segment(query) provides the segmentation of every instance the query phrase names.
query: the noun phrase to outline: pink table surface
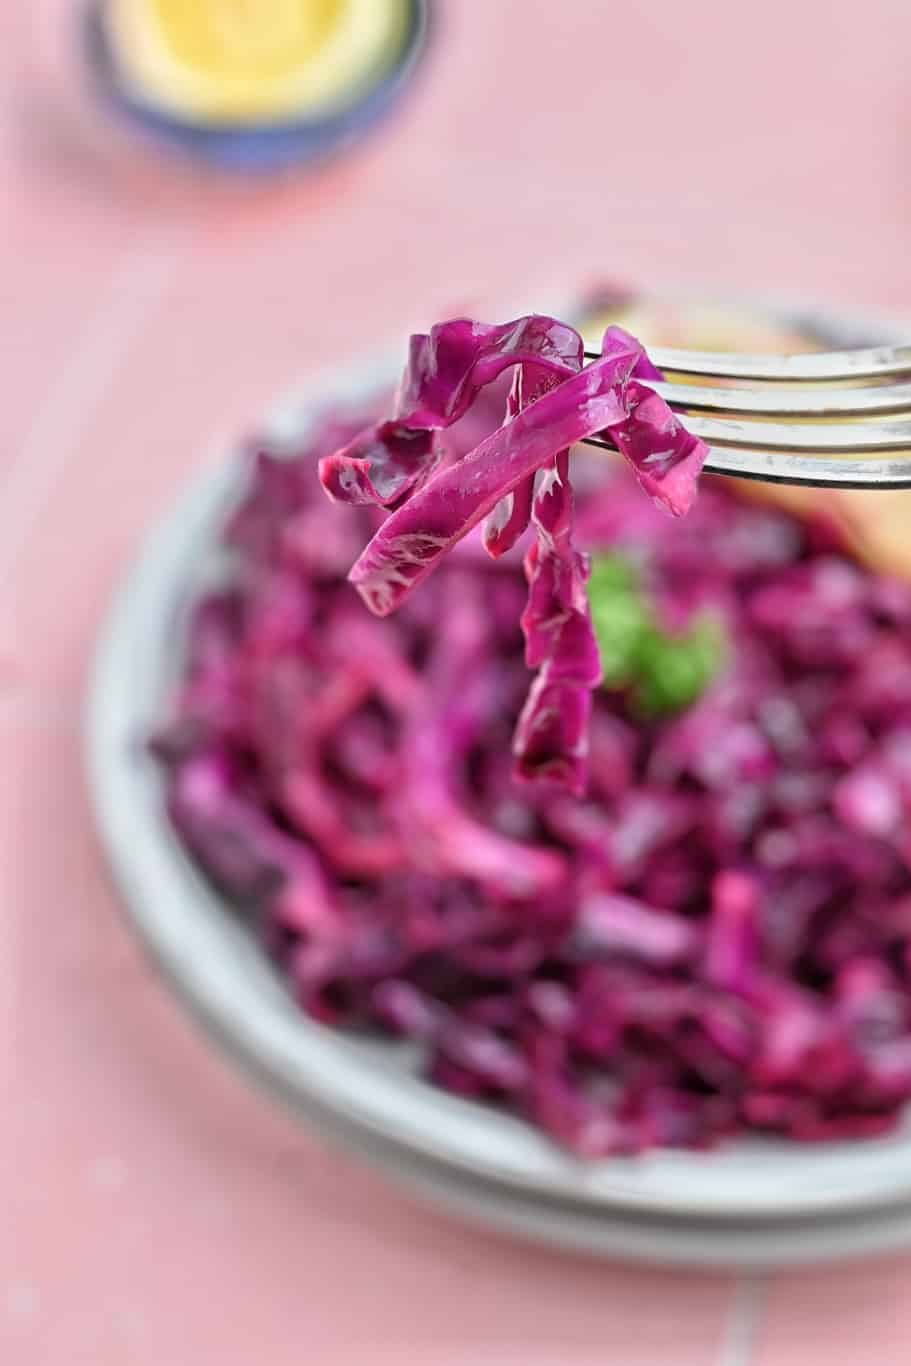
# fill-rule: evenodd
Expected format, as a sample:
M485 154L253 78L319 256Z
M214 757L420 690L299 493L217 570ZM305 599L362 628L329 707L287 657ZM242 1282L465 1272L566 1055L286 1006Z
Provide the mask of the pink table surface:
M417 1206L345 1156L327 1149L240 1081L200 1039L151 972L124 928L95 843L80 771L80 706L87 659L108 595L143 530L219 438L252 418L269 395L330 358L383 341L448 309L535 293L539 285L603 273L665 285L802 292L843 304L911 311L907 224L911 181L911 13L906 0L767 0L762 6L598 0L465 0L447 5L438 50L407 114L344 164L292 190L226 195L117 171L47 108L28 44L30 4L10 0L0 11L0 779L0 1082L0 1361L11 1366L239 1366L244 1363L548 1366L727 1366L870 1362L896 1366L911 1359L911 1255L841 1268L740 1279L597 1264L469 1231Z

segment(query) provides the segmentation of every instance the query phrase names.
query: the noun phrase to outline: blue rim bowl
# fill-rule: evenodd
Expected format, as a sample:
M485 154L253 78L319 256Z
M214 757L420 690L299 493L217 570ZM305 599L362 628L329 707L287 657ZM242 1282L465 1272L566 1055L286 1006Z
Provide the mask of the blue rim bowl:
M265 125L226 124L206 125L181 119L146 102L127 86L108 40L102 16L103 0L93 0L83 17L83 40L90 74L97 92L107 105L161 145L190 159L222 171L259 174L268 174L321 162L360 138L391 112L410 83L427 46L431 25L431 0L409 0L406 32L390 66L351 103L324 117L304 120L288 120Z

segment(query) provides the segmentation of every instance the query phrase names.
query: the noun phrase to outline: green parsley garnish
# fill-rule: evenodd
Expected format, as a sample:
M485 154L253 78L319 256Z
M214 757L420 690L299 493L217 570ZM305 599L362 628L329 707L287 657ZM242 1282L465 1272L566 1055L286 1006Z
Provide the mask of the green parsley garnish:
M628 691L637 710L651 717L681 710L694 703L718 674L726 657L726 641L723 623L713 616L700 615L680 634L668 634L657 622L654 608L642 586L640 573L631 561L617 552L595 557L588 586L593 625L601 658L604 688L614 691Z

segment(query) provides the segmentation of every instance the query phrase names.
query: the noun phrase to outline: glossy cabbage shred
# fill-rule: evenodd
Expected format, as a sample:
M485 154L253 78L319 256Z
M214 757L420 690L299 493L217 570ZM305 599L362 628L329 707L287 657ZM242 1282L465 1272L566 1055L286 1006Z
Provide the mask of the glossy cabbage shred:
M588 437L602 434L626 457L643 489L676 516L688 511L707 452L644 380L660 378L637 340L615 325L605 331L600 357L585 365L582 338L575 329L547 316L531 315L496 327L460 318L436 325L429 334L414 335L392 418L371 424L342 449L321 460L319 477L332 500L394 509L357 560L349 576L369 608L380 617L394 611L455 545L486 518L482 543L494 559L513 547L531 522L536 537L525 562L530 595L522 618L528 666L538 671L515 731L513 747L519 777L557 782L580 796L586 787L591 692L602 679L585 586L590 564L573 545L573 507L568 448ZM503 407L503 422L471 448L457 453L443 443L441 433L467 414L488 386L511 368L516 375Z
M480 537L466 537L393 617L378 623L351 590L346 573L367 538L389 526L382 508L327 506L316 479L317 462L360 436L367 415L331 414L296 450L256 450L247 492L226 528L227 570L192 609L185 668L168 724L158 741L170 814L179 835L220 889L250 918L304 1012L327 1024L395 1033L421 1044L427 1078L457 1095L507 1108L582 1157L638 1152L655 1145L707 1145L735 1132L770 1132L808 1141L881 1134L896 1125L911 1085L911 587L859 569L828 528L736 499L721 482L706 480L688 518L668 521L610 456L573 452L574 509L563 456L553 460L535 495L515 502L535 523L530 602L517 547L491 559ZM671 715L644 715L623 688L589 690L595 665L586 644L578 673L563 673L553 635L583 633L584 555L627 556L670 631L708 611L725 624L727 664L693 706ZM457 385L435 386L430 365L403 401L425 423L454 416L445 461L467 460L502 423L504 390L495 383L467 409ZM591 698L588 796L579 801L559 786L515 783L508 737L526 726L528 755L571 749L583 724L580 690ZM536 690L559 697L557 738L537 730L518 618L523 613ZM513 387L508 400L518 416L529 411Z

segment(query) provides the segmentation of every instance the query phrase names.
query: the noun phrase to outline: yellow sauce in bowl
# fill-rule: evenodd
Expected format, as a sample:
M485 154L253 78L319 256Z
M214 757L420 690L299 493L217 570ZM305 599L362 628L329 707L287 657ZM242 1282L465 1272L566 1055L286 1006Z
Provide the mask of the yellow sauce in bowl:
M408 0L193 0L109 0L105 15L106 36L126 83L137 97L163 113L211 126L262 125L323 118L350 104L393 66L407 30Z

